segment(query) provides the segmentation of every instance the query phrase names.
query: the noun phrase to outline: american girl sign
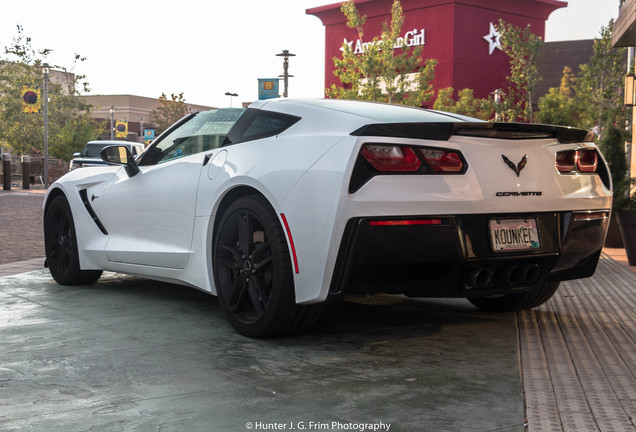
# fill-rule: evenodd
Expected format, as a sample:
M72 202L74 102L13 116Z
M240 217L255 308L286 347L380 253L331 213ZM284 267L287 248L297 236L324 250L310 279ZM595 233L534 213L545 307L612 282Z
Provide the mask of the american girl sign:
M405 43L407 47L425 45L425 29L414 29L405 33L403 37L399 37L392 49L401 49ZM355 54L361 54L367 51L368 47L378 44L382 50L383 40L364 42L360 39L356 39L354 47L354 41L348 41L345 37L339 51L344 51L344 46L346 43Z

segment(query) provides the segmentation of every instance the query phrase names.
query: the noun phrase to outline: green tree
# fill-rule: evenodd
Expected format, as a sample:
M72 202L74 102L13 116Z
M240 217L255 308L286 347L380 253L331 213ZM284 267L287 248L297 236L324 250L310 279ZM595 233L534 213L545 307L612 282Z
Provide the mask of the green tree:
M169 99L163 92L158 99L160 106L153 110L151 114L153 123L155 123L160 131L164 131L173 124L189 113L190 109L186 103L182 93L177 95L172 93Z
M565 67L560 87L550 89L549 93L539 100L537 118L539 122L574 126L590 129L595 129L602 137L605 130L609 128L624 128L629 118L629 111L623 104L623 80L625 72L625 48L613 48L611 42L611 34L614 20L610 20L607 26L602 27L600 37L594 41L592 57L588 63L579 66L579 74L575 77L570 69ZM621 142L619 151L623 151ZM617 141L613 138L610 142Z
M22 86L43 86L42 66L51 51L50 49L37 50L33 48L30 37L24 35L22 26L18 26L17 34L5 49L4 54L6 58L0 60L0 138L19 154L26 154L42 151L44 142L43 129L43 114L27 114L22 111ZM81 99L76 96L80 93L79 89L88 90L88 84L83 75L76 75L72 73L77 64L86 59L76 53L71 72L63 67L54 65L50 67L67 72L62 83L51 79L48 90L49 100L48 106L49 114L49 140L51 154L65 159L67 155L80 150L85 142L70 141L68 132L62 133L62 130L79 126L90 139L96 138L99 129L90 116L90 107Z
M0 139L19 154L28 154L33 149L41 151L43 147L43 122L42 115L23 113L22 102L22 85L28 85L32 86L41 85L42 80L41 73L38 74L38 68L24 63L3 61L0 65Z
M510 75L506 77L507 85L503 92L502 105L498 108L503 121L518 121L533 122L533 95L539 80L539 75L536 60L540 50L544 43L540 37L532 32L529 25L523 29L508 23L500 19L497 29L501 36L501 45L504 52L510 59Z
M628 111L623 104L623 100L626 48L612 48L611 35L614 21L610 20L607 26L602 26L600 38L594 41L592 57L588 63L580 66L580 70L574 87L576 92L575 98L578 104L584 108L582 112L580 126L587 128L597 127L601 134L608 127L624 127L628 117Z
M563 74L560 83L559 92L563 95L570 98L574 96L575 92L574 87L576 80L574 74L569 66L565 66L563 70Z
M540 123L570 126L578 126L580 121L581 108L574 98L575 93L574 88L574 84L576 80L570 68L566 66L563 71L560 87L554 87L549 89L549 93L540 98L538 102L538 111L536 114L536 121Z
M612 179L614 196L613 201L613 206L615 209L625 207L628 202L627 193L629 188L629 184L627 160L625 150L625 142L628 137L628 132L623 128L618 128L614 126L608 126L602 135L599 142L599 147L609 166Z
M62 126L51 139L51 155L60 159L68 161L72 158L74 153L80 152L87 142L94 140L105 130L105 123L100 124L83 118L72 119Z
M579 74L575 84L575 99L577 104L584 108L581 113L579 126L587 128L594 128L600 135L599 146L609 165L614 186L614 197L613 208L627 207L635 198L629 199L630 182L627 176L627 164L625 150L625 141L629 139L625 131L625 127L630 117L630 111L623 103L626 48L612 48L611 37L614 21L610 20L607 26L601 27L600 38L594 40L593 56L588 63L580 66Z
M576 126L578 120L576 114L576 107L573 99L563 95L557 87L549 89L549 93L540 98L537 106L539 110L536 114L536 120L538 123L559 125L572 126Z
M438 90L438 96L433 107L434 109L468 116L478 118L484 120L491 120L494 115L494 103L492 98L486 99L474 98L474 90L467 88L463 89L458 92L458 100L453 99L454 89L451 87Z
M627 176L627 163L625 151L625 143L629 138L626 128L629 118L629 111L623 104L623 80L625 72L625 48L612 48L611 39L613 20L602 28L600 37L594 41L593 54L589 62L579 66L579 74L575 78L569 68L564 69L560 88L551 88L549 94L540 99L538 106L540 110L537 115L540 122L569 125L595 130L600 136L598 144L610 168L614 189L614 208L624 207L631 201L627 199L630 182Z
M432 59L421 60L422 46L409 48L404 40L399 44L399 40L404 19L401 3L397 0L392 3L391 24L383 23L381 36L376 36L369 42L364 43L365 50L357 55L349 44L343 44L343 58L334 58L334 75L341 80L342 86L333 85L325 93L331 98L378 101L416 106L420 106L431 99L433 94L432 82L437 61ZM357 30L359 39L363 41L366 16L360 16L353 0L343 2L341 9L347 19L347 25ZM397 45L402 49L401 53L394 50Z

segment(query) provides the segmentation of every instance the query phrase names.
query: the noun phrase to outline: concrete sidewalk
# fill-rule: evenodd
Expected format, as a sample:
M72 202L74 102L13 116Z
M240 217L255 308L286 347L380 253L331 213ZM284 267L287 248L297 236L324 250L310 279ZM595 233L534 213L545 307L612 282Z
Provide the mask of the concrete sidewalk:
M42 270L0 279L0 430L57 431L195 431L302 430L361 430L361 425L389 426L391 431L523 431L523 404L514 313L492 315L480 312L463 300L419 300L396 296L380 296L332 305L314 332L293 337L259 340L241 337L226 322L215 298L189 288L108 273L97 283L84 286L61 286L54 283L46 271Z

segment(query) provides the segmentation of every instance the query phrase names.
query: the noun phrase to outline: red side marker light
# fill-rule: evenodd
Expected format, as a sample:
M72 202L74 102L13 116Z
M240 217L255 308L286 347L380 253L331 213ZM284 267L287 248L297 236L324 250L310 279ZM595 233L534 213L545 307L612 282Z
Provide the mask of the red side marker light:
M283 221L288 238L291 246L294 263L295 273L299 274L299 267L294 243L288 223L286 218L284 214L280 213L281 217Z

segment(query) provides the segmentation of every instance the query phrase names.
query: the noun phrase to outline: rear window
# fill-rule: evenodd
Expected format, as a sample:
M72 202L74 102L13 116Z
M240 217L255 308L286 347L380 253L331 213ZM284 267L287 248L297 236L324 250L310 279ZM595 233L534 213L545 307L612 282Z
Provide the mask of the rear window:
M223 145L227 145L264 138L280 134L300 120L300 117L269 111L248 108L243 116L237 122L228 134Z

